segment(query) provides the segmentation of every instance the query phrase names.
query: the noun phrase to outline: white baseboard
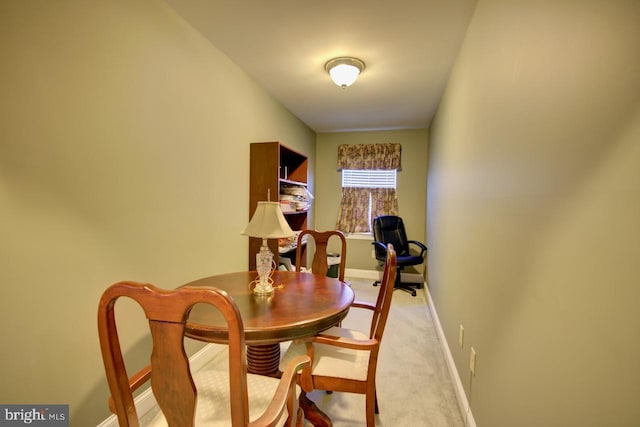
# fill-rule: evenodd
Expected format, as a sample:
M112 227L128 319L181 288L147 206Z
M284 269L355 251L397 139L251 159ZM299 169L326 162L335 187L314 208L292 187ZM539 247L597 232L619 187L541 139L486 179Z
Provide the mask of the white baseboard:
M228 347L217 344L207 344L200 350L190 357L190 366L192 371L196 371L200 369L216 355ZM134 399L135 406L139 417L147 413L157 405L155 398L150 388L148 388ZM98 425L97 427L119 427L118 421L115 414L110 416Z
M432 299L428 287L425 286L428 300L428 304L437 333L439 337L449 372L454 384L454 388L457 398L459 407L464 419L465 425L467 427L477 427L466 395L459 375L456 367L446 338L443 331Z

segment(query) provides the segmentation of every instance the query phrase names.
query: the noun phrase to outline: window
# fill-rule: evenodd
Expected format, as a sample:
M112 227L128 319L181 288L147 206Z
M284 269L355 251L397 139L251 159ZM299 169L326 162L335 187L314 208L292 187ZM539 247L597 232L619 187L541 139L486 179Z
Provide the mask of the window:
M338 171L342 171L342 196L336 228L346 233L370 233L372 229L372 219L380 215L398 215L398 205L396 191L396 179L397 171L401 170L400 164L401 144L388 144L343 144L338 147Z
M342 169L342 187L377 188L396 188L396 180L397 170L358 170Z
M359 203L363 209L359 209L359 217L367 221L360 221L360 225L355 225L352 230L343 230L352 233L370 233L372 229L372 221L375 216L388 212L374 212L374 198L380 195L375 191L371 191L371 189L390 189L395 192L397 170L356 170L342 169L342 182L343 194L345 188L355 189L353 191L360 193L360 197L356 196Z

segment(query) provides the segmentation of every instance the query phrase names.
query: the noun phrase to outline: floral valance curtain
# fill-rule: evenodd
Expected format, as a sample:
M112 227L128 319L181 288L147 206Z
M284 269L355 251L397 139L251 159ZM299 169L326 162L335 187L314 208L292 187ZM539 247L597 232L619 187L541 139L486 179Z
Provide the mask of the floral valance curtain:
M338 159L337 168L339 171L343 169L364 170L390 170L395 169L401 171L401 144L395 143L386 143L384 144L343 144L338 147Z

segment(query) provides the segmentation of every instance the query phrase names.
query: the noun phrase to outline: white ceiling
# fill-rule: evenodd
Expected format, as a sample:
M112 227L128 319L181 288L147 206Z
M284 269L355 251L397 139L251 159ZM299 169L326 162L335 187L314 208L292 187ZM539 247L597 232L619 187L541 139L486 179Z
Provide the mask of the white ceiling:
M258 82L287 108L316 132L386 129L424 128L429 125L437 107L475 5L476 0L240 0L165 0L172 8ZM364 61L367 66L354 85L344 90L336 86L323 68L329 59L339 56L355 56Z

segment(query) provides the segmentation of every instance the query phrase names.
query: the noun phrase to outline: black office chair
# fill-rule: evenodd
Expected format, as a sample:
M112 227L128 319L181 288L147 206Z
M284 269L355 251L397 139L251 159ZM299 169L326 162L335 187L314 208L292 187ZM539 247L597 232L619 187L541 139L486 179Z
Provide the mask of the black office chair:
M413 296L417 296L415 288L422 288L422 284L418 283L414 284L401 283L401 270L407 266L418 265L424 263L427 248L424 244L414 240L407 240L406 232L402 218L397 216L377 216L373 221L374 246L375 250L375 256L378 261L384 263L387 256L387 245L392 244L396 251L397 257L397 266L398 272L396 275L394 288L403 290L409 293ZM410 245L414 245L420 250L420 254L412 254ZM377 281L372 285L376 286L380 283Z

